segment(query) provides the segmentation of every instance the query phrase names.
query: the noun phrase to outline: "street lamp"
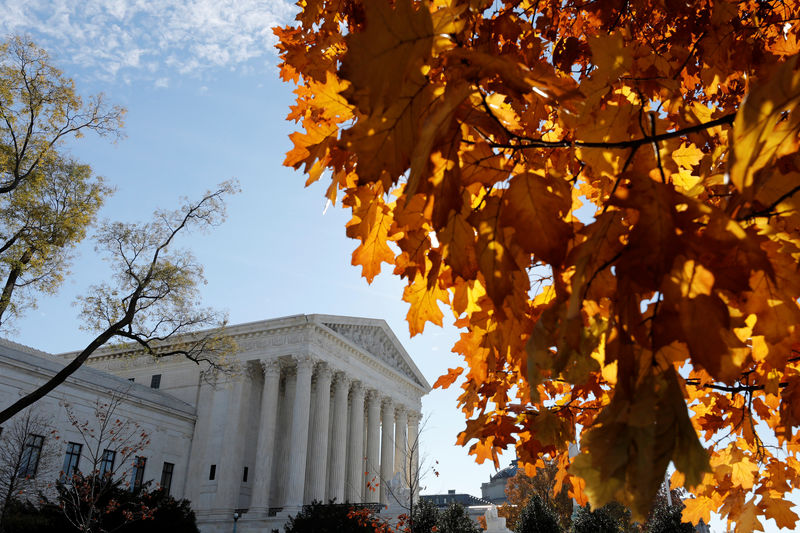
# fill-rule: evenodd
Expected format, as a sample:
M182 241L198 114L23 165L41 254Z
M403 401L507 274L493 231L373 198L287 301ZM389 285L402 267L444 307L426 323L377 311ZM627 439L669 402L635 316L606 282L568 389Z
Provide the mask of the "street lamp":
M238 520L240 517L240 515L238 511L234 511L233 516L234 524L233 533L236 533L237 524Z

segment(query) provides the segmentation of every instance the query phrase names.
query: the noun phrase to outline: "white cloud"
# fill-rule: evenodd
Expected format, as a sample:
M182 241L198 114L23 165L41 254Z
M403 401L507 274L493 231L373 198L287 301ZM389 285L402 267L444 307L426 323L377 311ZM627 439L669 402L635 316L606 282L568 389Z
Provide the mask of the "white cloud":
M161 78L155 79L154 86L157 88L168 88L169 84L169 79L165 77Z
M130 75L154 79L156 84L169 74L197 75L216 69L248 69L253 61L274 59L275 38L271 30L272 26L290 23L296 9L286 0L85 0L78 2L71 0L0 0L0 34L29 34L41 46L49 50L61 66L70 63L92 72L99 78L110 80Z

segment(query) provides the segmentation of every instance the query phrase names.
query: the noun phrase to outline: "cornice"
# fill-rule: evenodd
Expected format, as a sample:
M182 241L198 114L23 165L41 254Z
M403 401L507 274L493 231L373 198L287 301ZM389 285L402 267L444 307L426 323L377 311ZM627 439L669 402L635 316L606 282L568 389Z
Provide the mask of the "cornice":
M388 327L383 320L352 317L339 317L331 315L296 315L287 317L228 326L224 327L224 335L234 340L240 346L235 356L239 360L260 350L252 343L263 339L265 348L296 344L316 345L324 352L330 352L334 359L326 361L336 367L337 358L353 358L362 366L389 380L405 396L416 401L430 391L412 360L403 362L410 365L411 373L424 381L422 385L370 352L333 330L322 322L338 322L344 325L353 326L375 327L388 337L389 342L396 346L399 342L393 334L389 335L386 331ZM181 362L181 355L155 360L146 355L134 343L125 345L101 348L90 357L90 366L108 367L121 366L142 367L152 364L168 364L174 361ZM195 339L201 334L205 335L215 330L205 330L200 332L184 334L161 344L156 349L156 353ZM72 359L78 351L49 355L51 359ZM395 398L396 403L405 403L402 398ZM401 357L405 353L398 350Z

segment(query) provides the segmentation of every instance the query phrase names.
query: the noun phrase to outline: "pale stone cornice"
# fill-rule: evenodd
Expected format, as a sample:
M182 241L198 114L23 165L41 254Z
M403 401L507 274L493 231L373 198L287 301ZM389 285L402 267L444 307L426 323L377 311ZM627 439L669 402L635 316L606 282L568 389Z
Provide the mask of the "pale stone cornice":
M77 389L94 394L123 394L130 401L152 411L160 411L172 416L194 422L196 418L196 408L170 395L143 385L132 383L122 378L91 368L80 368L64 381ZM44 358L36 353L17 349L9 342L0 353L0 359L6 367L14 367L46 381L61 369L61 363L52 359ZM62 387L49 395L56 398L63 396L64 391Z
M335 356L338 349L341 359L353 358L360 364L385 378L402 390L403 398L394 398L398 404L409 402L414 403L432 389L384 320L353 317L343 317L332 315L295 315L291 316L224 327L224 334L240 345L240 351L236 354L240 360L250 360L255 348L243 348L254 341L262 340L267 348L292 345L294 350L298 345L317 345ZM326 323L334 323L346 326L362 326L366 328L375 328L385 335L409 369L413 378L405 373L409 370L395 368L363 347L330 328ZM101 348L89 359L92 365L119 365L126 360L134 367L152 364L152 359L144 354L135 344ZM164 351L208 333L213 329L177 336L161 344L156 351ZM58 359L73 359L78 351L59 354L51 357ZM335 358L327 361L334 369L338 371ZM164 364L181 357L174 356L160 361ZM284 354L302 356L308 353Z

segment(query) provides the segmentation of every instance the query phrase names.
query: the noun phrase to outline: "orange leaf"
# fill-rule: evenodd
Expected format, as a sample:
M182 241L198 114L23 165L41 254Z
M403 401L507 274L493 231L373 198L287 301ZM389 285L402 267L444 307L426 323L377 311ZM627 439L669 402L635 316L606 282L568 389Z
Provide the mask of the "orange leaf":
M439 377L433 385L433 388L437 388L446 389L455 382L455 380L463 373L464 367L450 368L447 373Z

